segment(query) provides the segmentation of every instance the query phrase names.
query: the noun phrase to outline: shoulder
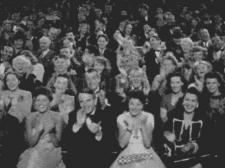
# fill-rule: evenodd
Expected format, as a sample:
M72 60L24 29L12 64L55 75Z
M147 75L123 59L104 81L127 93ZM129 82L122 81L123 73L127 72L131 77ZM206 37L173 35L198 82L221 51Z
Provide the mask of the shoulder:
M124 119L126 119L129 115L129 113L127 112L125 112L121 114L117 117L117 123L121 123L119 124L123 123Z
M22 90L19 89L18 92L19 95L26 96L31 96L31 92L30 91Z
M148 112L143 112L143 116L144 114L147 118L147 123L151 124L153 128L155 124L154 115Z
M33 112L29 114L26 119L27 122L31 122L38 118L38 112Z

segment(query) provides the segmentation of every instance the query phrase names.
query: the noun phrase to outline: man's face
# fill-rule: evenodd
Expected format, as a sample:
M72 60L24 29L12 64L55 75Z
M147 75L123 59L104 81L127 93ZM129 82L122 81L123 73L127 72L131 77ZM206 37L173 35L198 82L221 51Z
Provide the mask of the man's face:
M99 87L100 83L100 78L98 74L96 73L98 72L93 71L95 72L87 73L86 76L86 81L89 89L93 90L93 91L97 89Z
M41 40L39 44L40 44L40 48L41 50L45 50L49 48L50 44L47 40Z
M78 98L81 109L84 110L85 113L87 114L91 113L94 109L96 104L96 101L93 95L86 93L79 93Z

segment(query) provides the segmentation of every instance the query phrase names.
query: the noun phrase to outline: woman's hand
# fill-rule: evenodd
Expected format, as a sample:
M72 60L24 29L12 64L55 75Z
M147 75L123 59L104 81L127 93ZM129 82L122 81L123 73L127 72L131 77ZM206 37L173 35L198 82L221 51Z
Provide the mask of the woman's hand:
M164 132L164 136L169 142L173 143L175 140L176 139L175 134L168 131L166 131Z
M181 149L182 152L187 153L185 152L189 152L193 150L194 150L195 147L194 144L189 142L190 143L185 144Z

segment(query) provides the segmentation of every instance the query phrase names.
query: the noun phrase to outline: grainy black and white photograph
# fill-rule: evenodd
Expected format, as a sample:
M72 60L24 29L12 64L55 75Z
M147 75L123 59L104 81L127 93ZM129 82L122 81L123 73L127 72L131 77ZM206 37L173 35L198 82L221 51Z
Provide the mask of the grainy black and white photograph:
M225 12L222 0L0 0L0 168L225 168L225 91Z

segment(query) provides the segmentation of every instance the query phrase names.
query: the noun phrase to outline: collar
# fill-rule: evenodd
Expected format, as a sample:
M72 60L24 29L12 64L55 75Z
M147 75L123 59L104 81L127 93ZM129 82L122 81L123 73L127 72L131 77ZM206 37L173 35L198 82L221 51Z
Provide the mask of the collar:
M43 57L44 56L51 50L49 48L47 49L43 51L42 52Z

